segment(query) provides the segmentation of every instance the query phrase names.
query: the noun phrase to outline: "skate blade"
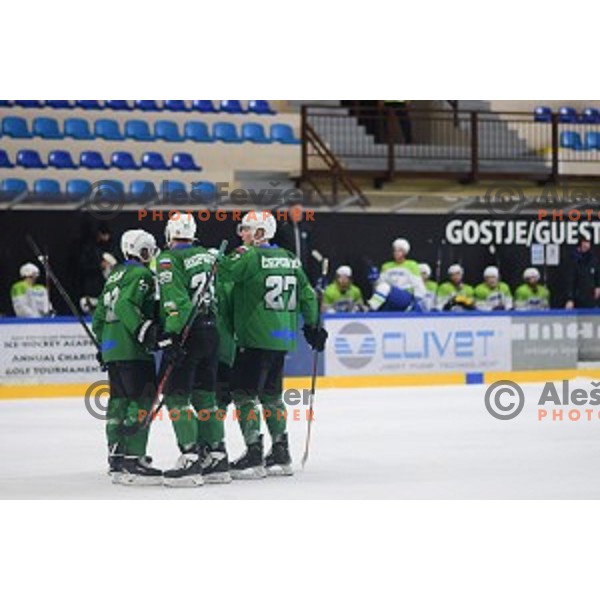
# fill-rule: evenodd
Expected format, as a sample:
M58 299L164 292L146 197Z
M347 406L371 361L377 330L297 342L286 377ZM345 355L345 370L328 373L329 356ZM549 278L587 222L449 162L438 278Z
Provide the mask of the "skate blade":
M204 484L204 480L202 476L198 475L191 475L193 476L188 476L173 478L163 478L162 482L164 486L169 487L175 488L196 487L202 486Z
M274 465L266 468L267 476L290 476L294 474L294 472L291 464L286 465Z
M253 480L265 478L267 475L266 470L262 465L257 467L253 467L242 470L230 470L231 476L234 480Z
M163 476L145 476L133 475L122 473L116 482L114 478L112 483L118 483L122 485L133 486L158 486L162 485Z
M228 472L217 473L207 474L203 476L205 483L212 484L227 484L232 482L232 475Z

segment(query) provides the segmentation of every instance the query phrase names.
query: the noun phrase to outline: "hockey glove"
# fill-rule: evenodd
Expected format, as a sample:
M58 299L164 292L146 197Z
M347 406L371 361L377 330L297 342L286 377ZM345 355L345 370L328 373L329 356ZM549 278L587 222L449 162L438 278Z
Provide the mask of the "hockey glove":
M324 350L326 341L328 337L328 333L323 327L319 326L312 326L305 324L303 327L303 332L306 340L310 347L314 350L321 352Z
M163 364L176 366L182 363L186 355L186 350L182 347L178 336L174 336L170 338L170 343L164 346Z
M158 325L150 320L143 323L138 330L136 337L140 343L144 345L149 352L152 352L167 348L173 344L173 337L163 332Z

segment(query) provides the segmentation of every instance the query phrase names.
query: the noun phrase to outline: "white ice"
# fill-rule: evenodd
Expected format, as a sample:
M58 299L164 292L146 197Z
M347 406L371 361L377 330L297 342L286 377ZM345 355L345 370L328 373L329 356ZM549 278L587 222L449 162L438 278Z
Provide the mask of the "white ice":
M512 421L498 421L488 414L483 404L484 386L406 387L395 388L320 390L317 395L311 456L304 472L299 468L307 422L290 421L290 434L296 470L295 477L235 482L229 485L208 485L193 489L170 489L159 487L128 487L112 484L107 474L102 422L88 415L80 398L0 401L0 498L159 499L343 499L510 498L521 499L600 498L600 420L597 413L593 421L538 422L536 404L541 384L522 385L527 399L524 411ZM156 422L151 432L149 450L159 468L168 468L178 456L169 422ZM229 417L226 424L230 456L238 456L243 446L237 424ZM576 380L583 387L590 382Z

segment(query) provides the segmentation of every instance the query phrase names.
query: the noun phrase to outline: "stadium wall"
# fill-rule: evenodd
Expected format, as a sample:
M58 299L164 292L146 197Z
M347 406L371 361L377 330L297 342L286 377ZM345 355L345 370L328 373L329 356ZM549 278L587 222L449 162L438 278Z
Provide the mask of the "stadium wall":
M330 335L328 346L319 364L320 386L342 388L408 385L481 384L499 380L528 381L568 379L581 375L600 378L600 315L594 311L541 311L528 313L461 314L443 313L428 316L388 314L325 315L325 323ZM0 319L0 399L82 396L90 389L95 389L107 379L95 359L96 350L76 320L67 316L51 319ZM286 387L309 388L312 353L303 339L299 339L298 349L286 358Z

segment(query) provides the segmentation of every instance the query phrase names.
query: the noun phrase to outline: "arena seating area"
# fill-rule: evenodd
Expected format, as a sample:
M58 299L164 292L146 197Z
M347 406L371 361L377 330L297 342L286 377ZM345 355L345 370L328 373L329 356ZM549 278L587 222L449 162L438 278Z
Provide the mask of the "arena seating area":
M60 201L78 201L89 193L95 181L111 182L115 190L124 193L134 202L140 201L152 190L213 190L217 182L234 184L240 180L241 174L254 173L259 180L261 174L280 173L283 177L297 174L300 162L299 117L297 113L278 110L284 104L262 100L244 102L236 100L210 101L165 100L111 101L83 100L73 101L1 100L0 105L0 197L3 202L22 203L50 203L60 195Z

